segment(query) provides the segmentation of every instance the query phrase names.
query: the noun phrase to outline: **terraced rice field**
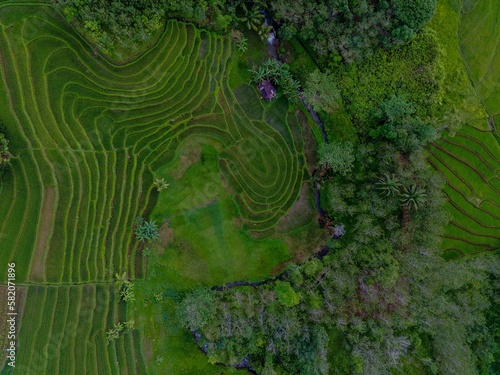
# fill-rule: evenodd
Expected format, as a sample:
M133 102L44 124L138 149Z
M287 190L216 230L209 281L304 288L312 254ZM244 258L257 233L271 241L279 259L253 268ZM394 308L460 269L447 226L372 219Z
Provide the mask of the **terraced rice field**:
M0 96L10 134L17 134L12 143L17 157L10 174L5 177L0 210L7 213L1 232L0 244L9 257L2 258L0 268L10 259L17 259L21 280L65 281L80 282L111 279L115 272L127 271L133 276L136 270L134 240L132 230L134 217L143 214L154 199L152 170L174 158L177 147L190 138L198 136L216 144L220 156L219 167L235 195L235 200L245 228L262 232L272 227L294 202L303 181L300 157L278 132L264 122L250 121L224 83L226 65L231 52L230 42L175 22L168 23L163 37L158 45L132 64L118 67L92 55L89 48L73 30L64 26L58 15L47 7L43 21L37 18L38 32L28 33L33 17L24 16L41 7L18 6L2 7L2 76L5 83Z
M451 214L451 220L445 232L443 244L449 256L472 254L484 251L491 251L500 247L500 147L492 133L486 130L481 131L471 125L465 125L455 137L445 139L429 147L429 161L435 168L443 174L447 181L445 192L449 200L448 209Z
M33 286L28 288L25 310L18 338L18 346L25 349L18 352L16 369L14 373L25 374L145 374L145 366L140 347L140 336L136 330L125 330L118 339L107 345L103 332L119 321L123 322L127 320L119 306L116 287L112 285L87 285L85 286ZM10 373L5 368L4 373Z
M452 138L446 138L429 147L430 163L445 176L447 182L445 192L449 199L448 208L451 214L451 221L445 232L443 244L446 256L451 258L500 249L500 150L497 125L500 111L500 51L499 47L500 37L500 25L497 21L500 14L500 2L493 0L480 1L470 0L463 2L462 14L458 28L460 50L473 90L470 95L475 95L475 98L466 98L465 103L481 102L489 118L473 118Z
M239 230L264 240L294 203L303 184L305 164L302 144L297 137L268 125L268 118L249 119L225 81L232 50L231 41L175 21L168 21L159 42L138 59L126 65L114 65L94 51L50 4L6 1L0 5L0 117L11 140L10 148L15 156L10 169L4 174L0 196L0 250L0 270L6 270L8 262L16 262L17 282L27 286L25 311L21 322L16 374L121 373L144 373L139 331L135 331L106 346L104 333L128 310L120 306L113 283L114 274L126 272L132 279L143 279L145 266L133 233L134 217L141 215L147 217L159 199L153 184L158 169L182 157L181 151L192 144L209 145L215 151L218 183L231 198ZM298 121L291 117L284 124L292 126Z

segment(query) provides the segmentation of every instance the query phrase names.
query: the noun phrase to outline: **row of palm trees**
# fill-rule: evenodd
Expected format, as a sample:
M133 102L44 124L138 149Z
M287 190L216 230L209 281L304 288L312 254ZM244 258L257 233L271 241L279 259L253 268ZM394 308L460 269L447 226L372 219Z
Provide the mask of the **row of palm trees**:
M108 330L106 333L106 339L108 343L109 343L114 340L119 338L120 334L124 329L131 330L133 329L135 325L135 321L133 320L129 320L122 323L123 322L118 322L113 328Z

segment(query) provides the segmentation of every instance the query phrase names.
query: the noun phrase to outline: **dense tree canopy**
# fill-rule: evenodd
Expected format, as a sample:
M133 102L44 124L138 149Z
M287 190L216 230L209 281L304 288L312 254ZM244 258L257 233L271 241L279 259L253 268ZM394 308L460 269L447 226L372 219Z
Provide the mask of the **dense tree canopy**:
M410 1L406 0L392 0L392 5L395 17L412 29L417 30L423 27L432 17L434 13L436 5L436 0L414 0Z
M374 127L369 133L372 138L377 139L384 138L392 141L397 148L402 151L411 151L419 148L436 139L437 136L434 127L422 121L419 117L415 115L415 108L408 102L402 98L394 96L383 103L380 108L374 111L372 115Z
M268 5L277 21L282 24L280 34L287 39L296 35L311 44L315 52L323 58L338 53L348 62L356 61L372 54L379 47L389 47L402 44L413 37L418 30L433 16L435 8L435 0L425 0L413 1L395 0L391 1L385 0L374 1L362 0L355 1L345 0L317 0L313 1L303 0L296 1L278 0L269 0Z
M69 21L75 20L80 27L84 29L90 40L97 45L105 52L118 54L120 52L137 53L141 46L149 41L160 28L164 17L182 19L221 32L227 32L240 20L243 24L260 32L262 17L258 10L262 6L270 11L275 20L281 24L280 33L284 38L289 39L296 35L310 44L320 58L335 60L339 55L347 62L359 60L372 54L379 47L389 47L403 44L414 36L434 14L436 0L421 0L409 2L402 0L379 0L375 1L363 0L302 0L294 1L280 0L249 2L238 0L209 0L205 1L187 0L180 1L174 0L56 0ZM270 27L264 26L264 35Z

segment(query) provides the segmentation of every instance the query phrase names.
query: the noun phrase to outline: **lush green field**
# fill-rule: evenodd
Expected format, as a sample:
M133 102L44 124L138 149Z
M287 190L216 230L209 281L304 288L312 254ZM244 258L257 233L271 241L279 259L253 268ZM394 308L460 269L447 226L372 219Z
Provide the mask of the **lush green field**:
M500 249L500 146L492 131L494 118L499 113L500 107L498 81L498 70L500 66L500 55L497 51L497 40L500 33L500 26L494 22L500 11L500 3L493 1L464 2L463 9L446 1L438 2L437 14L429 25L440 32L436 34L445 52L443 59L446 70L445 103L456 108L458 115L466 124L457 133L455 137L447 137L429 147L429 161L446 179L445 193L449 199L448 208L451 215L451 220L444 234L443 245L447 258Z
M218 366L209 365L185 332L173 335L163 317L174 316L176 298L165 299L165 312L154 311L148 303L155 283L178 294L196 285L213 285L244 278L251 279L266 277L294 255L294 248L314 250L321 241L321 232L315 224L306 164L316 143L304 144L302 131L310 131L306 121L301 123L284 98L269 104L261 103L256 88L241 84L234 92L228 81L233 52L230 39L170 20L157 44L132 63L117 66L101 56L49 4L8 1L0 4L0 76L0 111L15 159L2 178L0 238L0 269L5 270L8 262L16 262L17 283L28 283L20 335L16 373L116 373L125 374L144 373L144 365L153 371L195 374L220 373ZM156 256L148 268L134 234L134 218L140 215L161 225L160 240L152 246ZM119 301L113 282L115 275L125 273L138 284L138 300L133 310ZM128 315L137 321L137 329L106 345L105 332ZM154 178L165 178L171 186L159 194L153 186ZM193 351L189 360L184 358L186 350ZM103 311L89 308L99 304Z

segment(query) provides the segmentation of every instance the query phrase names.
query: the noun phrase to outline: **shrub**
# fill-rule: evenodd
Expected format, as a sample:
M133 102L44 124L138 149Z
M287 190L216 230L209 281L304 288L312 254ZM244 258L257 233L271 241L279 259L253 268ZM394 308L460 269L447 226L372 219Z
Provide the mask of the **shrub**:
M348 174L352 170L355 160L353 143L349 142L337 142L335 143L323 144L320 146L318 154L319 154L320 163L327 166L335 173L339 173L344 176Z
M9 151L8 145L8 141L4 135L4 134L0 133L0 170L4 167L10 164L10 161L12 157L11 153Z
M435 12L436 4L436 0L394 0L392 1L395 17L397 18L406 24L410 29L417 30L422 27L431 19Z
M291 285L287 282L277 281L274 290L280 303L285 306L289 307L297 305L300 301L299 295L292 289Z

